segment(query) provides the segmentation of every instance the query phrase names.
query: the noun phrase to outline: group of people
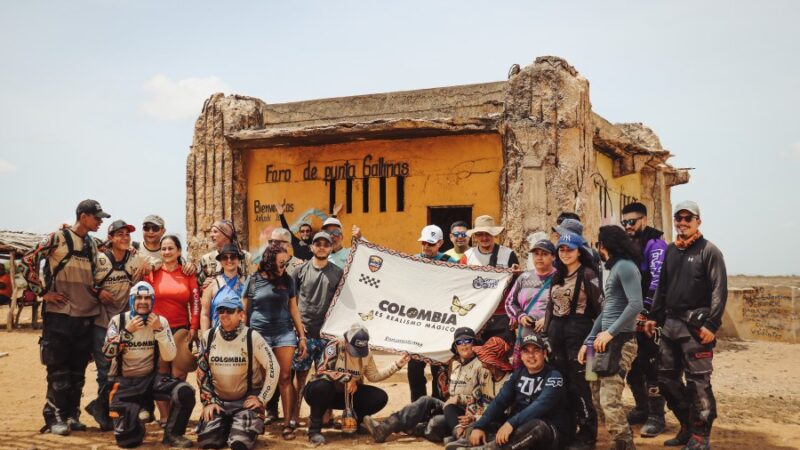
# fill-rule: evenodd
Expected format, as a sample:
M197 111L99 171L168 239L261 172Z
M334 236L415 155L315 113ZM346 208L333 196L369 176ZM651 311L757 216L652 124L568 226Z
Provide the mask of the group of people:
M324 444L323 427L338 426L346 431L370 433L377 442L384 442L391 433L406 432L455 448L595 449L600 419L605 423L615 449L635 449L630 424L643 424L640 435L653 438L665 430L665 402L681 424L678 434L663 444L691 449L708 449L716 408L710 381L715 334L720 326L727 295L725 265L720 251L699 232L700 211L696 202L682 202L674 208L675 242L666 244L660 231L648 226L646 205L636 202L623 207L621 225L601 226L595 247L590 246L578 215L563 212L550 232L529 236L529 270L521 270L516 252L496 241L504 230L490 215L451 224L449 238L454 247L443 254L444 233L436 224L421 230L419 257L452 263L511 269L516 279L482 330L460 328L454 333L450 363L431 365L432 385L428 396L425 363L404 354L391 365L378 369L369 347L369 330L356 323L339 339L327 340L320 332L351 249L343 245L343 226L336 207L317 233L305 221L294 236L279 204L278 212L283 228L275 228L256 266L251 255L241 249L233 222L219 219L209 231L214 248L195 263L183 260L181 239L166 232L164 220L155 214L143 219L143 243L130 241L135 227L119 219L110 224L105 242L90 237L109 216L94 199L78 204L75 224L55 231L24 258L26 279L44 302L41 359L48 369L43 431L61 435L86 429L79 409L87 365L92 358L97 366L98 393L86 410L104 431L113 430L119 447L134 447L144 442L145 424L157 420L164 430L163 442L180 448L194 445L184 436L198 392L203 411L196 431L199 447L251 449L266 426L278 420L278 402L283 413L282 438L295 439L302 399L309 404L308 439L314 445ZM410 403L381 422L372 417L389 402L385 390L364 383L384 380L408 364ZM636 408L626 413L621 400L626 383L633 393ZM186 383L187 373L197 370L197 389ZM333 420L332 410L344 410L342 421ZM353 224L352 235L360 239L362 231Z

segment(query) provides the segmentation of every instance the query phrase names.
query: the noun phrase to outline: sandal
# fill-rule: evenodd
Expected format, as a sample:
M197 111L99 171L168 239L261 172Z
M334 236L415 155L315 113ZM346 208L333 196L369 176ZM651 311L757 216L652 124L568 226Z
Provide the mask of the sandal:
M295 431L295 429L290 426L284 426L282 430L282 435L283 439L288 441L296 438Z

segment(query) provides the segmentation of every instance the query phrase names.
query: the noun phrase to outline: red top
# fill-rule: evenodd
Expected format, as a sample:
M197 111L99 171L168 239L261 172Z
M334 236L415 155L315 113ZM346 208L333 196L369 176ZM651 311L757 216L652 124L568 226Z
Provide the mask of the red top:
M187 327L191 324L191 329L195 330L199 329L201 307L200 296L197 281L194 274L188 276L183 274L181 266L178 266L174 271L170 272L162 268L146 276L145 280L153 286L156 298L154 310L155 313L166 318L171 328Z

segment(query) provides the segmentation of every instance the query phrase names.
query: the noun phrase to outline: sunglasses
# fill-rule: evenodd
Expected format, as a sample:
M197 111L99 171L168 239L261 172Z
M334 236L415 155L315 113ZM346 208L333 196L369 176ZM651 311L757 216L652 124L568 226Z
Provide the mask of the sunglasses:
M220 314L233 314L238 311L238 308L221 307L217 307L217 312Z
M329 231L328 234L332 236L342 236L342 232L340 230L336 229L335 230Z
M237 261L240 259L238 255L232 254L226 254L224 255L223 255L219 258L223 261Z
M143 225L143 231L154 232L159 232L161 229L161 227L157 225L147 224Z
M628 227L632 226L641 219L642 219L643 216L640 217L631 219L624 219L620 221L621 225L624 227Z
M675 215L673 220L677 223L684 222L689 223L693 221L696 216L694 215Z
M288 243L288 241L278 240L271 239L267 241L270 245L279 244L284 244Z
M310 229L301 229L298 231L302 234L310 233L313 231Z
M454 238L463 238L467 237L467 233L465 232L453 232L451 233Z
M470 338L467 338L463 339L459 339L455 341L455 344L458 345L465 345L472 344L474 343L474 339Z

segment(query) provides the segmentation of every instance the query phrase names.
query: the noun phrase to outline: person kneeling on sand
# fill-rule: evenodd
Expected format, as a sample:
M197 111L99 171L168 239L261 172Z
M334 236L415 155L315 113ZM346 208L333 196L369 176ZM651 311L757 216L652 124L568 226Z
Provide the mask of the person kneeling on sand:
M195 404L195 391L190 385L168 374L157 373L157 363L160 357L165 361L172 361L177 353L176 346L167 319L152 312L155 301L153 286L141 280L131 288L129 299L130 310L114 316L109 323L106 342L103 349L104 355L111 360L109 379L112 384L109 402L110 415L114 421L114 433L117 444L121 447L136 447L143 442L146 431L139 419L139 411L154 399L172 401L164 430L163 443L173 447L189 448L193 443L183 436L192 410Z
M445 447L446 450L455 450L468 448L495 449L560 449L559 438L568 428L568 417L566 413L566 389L562 375L544 361L547 353L545 341L541 337L533 333L523 339L521 353L523 366L516 370L497 396L474 426L468 438L452 442ZM503 423L498 429L495 424Z
M201 356L198 365L197 377L203 409L198 432L198 443L203 448L223 448L227 445L234 450L251 450L255 445L257 437L264 432L264 409L267 402L274 393L277 385L279 368L275 356L261 335L245 326L242 305L235 292L229 292L216 307L220 325L209 329L202 340Z
M308 434L309 440L314 446L325 444L325 439L321 432L324 412L328 409L345 409L345 397L349 395L352 399L352 405L357 421L382 409L388 403L388 396L385 391L377 387L363 384L363 377L372 382L381 381L389 377L407 364L410 357L405 355L388 367L378 370L369 348L369 331L361 324L355 323L344 334L344 338L332 341L326 346L322 363L318 366L315 377L306 387L304 396L311 409L310 413Z

